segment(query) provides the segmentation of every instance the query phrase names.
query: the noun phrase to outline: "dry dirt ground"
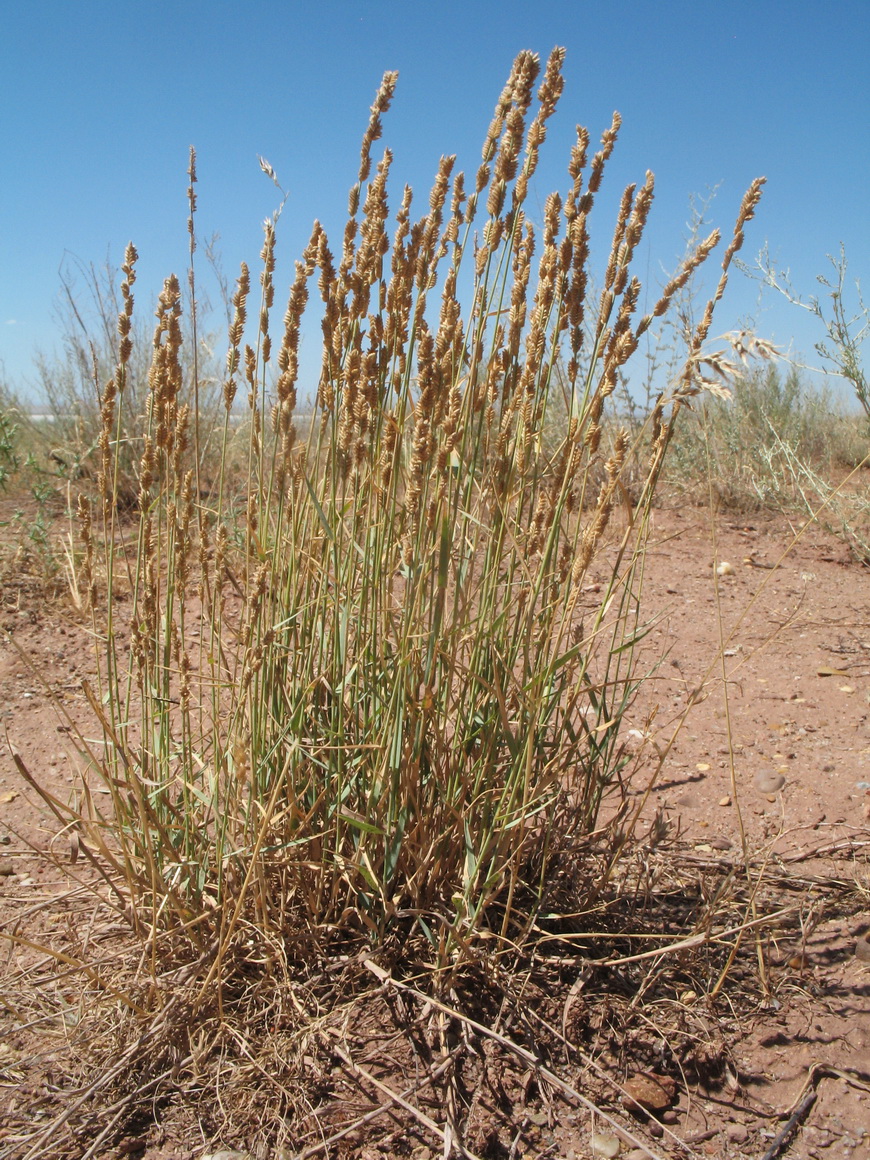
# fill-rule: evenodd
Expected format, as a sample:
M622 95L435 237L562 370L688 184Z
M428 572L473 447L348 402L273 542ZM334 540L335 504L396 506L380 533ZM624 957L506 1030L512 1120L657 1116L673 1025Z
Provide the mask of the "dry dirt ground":
M870 943L870 774L870 571L857 565L838 541L813 528L798 539L786 520L721 514L713 530L705 511L667 506L657 512L645 580L645 612L652 620L643 655L659 662L631 711L629 742L646 751L629 793L653 878L661 865L686 894L735 890L730 904L739 922L780 907L792 917L745 932L735 971L746 987L729 983L710 999L717 978L686 966L683 981L659 1000L658 978L622 972L623 995L575 958L548 987L529 984L528 1003L561 1030L564 1076L635 1135L634 1140L546 1082L520 1058L493 1063L497 1042L458 1022L477 1045L479 1087L468 1093L462 1114L470 1153L495 1157L678 1156L870 1159ZM55 1118L78 1095L61 1095L53 1063L74 1040L75 1018L57 1019L56 995L65 988L72 1013L77 983L50 983L51 963L32 947L88 913L58 898L72 888L62 867L84 877L69 840L15 770L9 744L58 797L68 796L77 779L50 691L77 721L89 720L80 681L93 670L88 630L61 594L52 599L23 573L7 575L0 610L0 713L8 741L0 760L0 1045L0 1160L29 1155L24 1121ZM63 1155L188 1160L230 1149L271 1158L254 1131L233 1139L230 1122L198 1115L196 1098L157 1104L90 1154L96 1128ZM331 1129L385 1100L376 1078L401 1089L404 1054L385 1030L374 999L358 1011L344 1044L383 1043L375 1064L336 1062L321 1080L323 1123ZM402 1117L394 1107L319 1155L427 1159L445 1153L444 1140L415 1113ZM637 1095L645 1072L662 1077L665 1106L649 1117L631 1118L616 1083ZM56 1001L41 1023L17 995L23 968L40 970ZM503 1115L480 1095L485 1078L497 1065ZM625 1015L637 987L649 990L650 1003ZM668 1037L678 1024L694 1045L690 1051ZM421 1004L409 994L402 1009L412 1025ZM668 936L676 942L686 933L676 922ZM703 1039L710 1067L699 1066ZM754 897L751 882L765 880Z

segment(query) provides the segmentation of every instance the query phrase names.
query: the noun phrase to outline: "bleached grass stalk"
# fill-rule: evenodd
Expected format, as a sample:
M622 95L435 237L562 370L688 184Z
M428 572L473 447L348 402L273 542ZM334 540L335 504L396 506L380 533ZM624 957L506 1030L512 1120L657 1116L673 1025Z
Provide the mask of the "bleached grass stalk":
M371 157L397 82L388 72L373 106L338 254L317 222L295 271L281 331L273 350L276 220L266 223L255 339L245 342L252 277L243 265L234 298L224 394L223 459L208 500L197 482L195 425L181 399L181 295L177 279L168 279L158 307L141 466L138 529L125 538L112 513L113 405L123 403L127 305L115 384L105 401L103 528L110 566L119 537L134 596L129 661L112 610L94 608L95 627L105 643L103 696L93 699L106 736L101 771L111 792L112 812L89 823L89 841L125 881L144 929L173 929L201 951L216 939L214 975L236 932L365 933L378 946L423 933L436 966L469 952L484 928L510 937L520 914L534 910L595 825L603 798L620 781L622 717L634 694L643 548L659 475L678 411L704 386L700 369L712 313L761 191L757 181L745 199L717 289L694 336L684 373L653 411L649 462L638 505L613 520L626 501L620 478L636 447L621 430L606 455L601 447L605 408L638 341L717 243L718 233L702 242L645 317L636 317L642 284L630 269L654 199L652 173L622 196L600 297L589 300L589 218L621 123L616 115L590 163L588 132L578 127L566 194L548 197L540 231L526 215L525 199L562 87L563 50L554 50L541 77L536 55L521 53L501 94L472 186L444 157L421 217L406 187L391 225L387 191L393 154ZM321 303L323 346L314 417L302 439L296 429L300 326L314 283ZM249 441L247 477L240 495L227 468L234 400L247 393ZM559 439L544 438L556 368L563 355L569 407ZM83 589L96 596L95 537L90 509L82 504ZM124 271L132 283L132 247Z

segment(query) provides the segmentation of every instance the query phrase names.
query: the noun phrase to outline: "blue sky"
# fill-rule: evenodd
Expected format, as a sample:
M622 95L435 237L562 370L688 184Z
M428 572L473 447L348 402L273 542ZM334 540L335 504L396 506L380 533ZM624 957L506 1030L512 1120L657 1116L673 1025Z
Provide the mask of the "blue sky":
M87 263L120 262L128 239L140 250L137 314L147 312L166 274L187 270L186 198L188 146L198 148L199 235L219 234L223 264L231 282L242 258L257 266L262 221L275 207L278 193L260 170L256 154L267 156L290 195L278 232L278 308L314 217L321 218L337 251L369 106L384 70L399 69L399 85L383 138L395 152L391 201L397 206L403 182L413 184L421 211L441 153L458 153L458 166L473 174L495 101L518 50L529 47L545 57L556 44L567 47L565 94L551 128L529 206L533 215L551 190L567 188L566 165L577 122L588 126L595 142L616 108L623 116L623 130L598 203L598 246L606 251L622 186L654 170L658 192L638 272L655 288L683 252L690 198L717 188L710 219L727 232L749 180L763 173L769 182L744 253L751 259L765 243L803 295L814 294L828 255L845 246L855 278L870 267L870 84L870 5L860 0L823 5L802 0L645 0L406 1L178 0L173 5L95 0L5 3L0 34L0 102L4 161L0 199L0 377L26 394L35 349L51 354L60 344L54 317L65 255ZM821 333L811 318L736 276L717 316L716 334L751 316L761 334L810 357Z

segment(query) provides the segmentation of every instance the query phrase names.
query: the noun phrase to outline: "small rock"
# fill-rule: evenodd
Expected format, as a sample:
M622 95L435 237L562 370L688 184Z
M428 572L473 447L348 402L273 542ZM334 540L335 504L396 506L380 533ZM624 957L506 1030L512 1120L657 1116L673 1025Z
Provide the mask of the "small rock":
M255 1160L249 1152L243 1152L235 1150L220 1150L220 1151L203 1155L199 1160Z
M624 1102L637 1105L644 1110L658 1112L668 1107L673 1100L676 1090L676 1083L671 1077L654 1075L647 1073L638 1073L627 1079L623 1085L625 1092Z
M735 571L734 566L724 560L718 566L716 570L717 573L720 577L734 575Z
M726 807L732 805L732 800L730 795L726 795L720 799L718 803L719 807Z
M619 1155L620 1149L620 1141L616 1136L597 1133L593 1133L591 1137L591 1147L593 1155L603 1157L607 1160L612 1160Z
M144 1152L147 1146L147 1140L143 1137L125 1137L116 1145L117 1151L123 1155L135 1156L138 1153Z
M8 859L0 859L0 876L7 877L14 875L16 871L13 862Z
M737 1123L731 1123L726 1126L725 1132L730 1142L739 1144L744 1143L748 1138L749 1133L744 1125Z
M712 838L711 845L715 850L724 851L730 850L733 846L733 842L729 839L723 836Z
M679 1120L679 1115L677 1111L673 1109L666 1109L661 1115L662 1122L669 1125L675 1125Z
M870 963L870 936L866 935L858 938L855 949L855 957L861 961Z
M754 783L757 790L764 795L769 795L777 793L784 787L786 780L784 776L780 774L769 772L761 772L754 778Z

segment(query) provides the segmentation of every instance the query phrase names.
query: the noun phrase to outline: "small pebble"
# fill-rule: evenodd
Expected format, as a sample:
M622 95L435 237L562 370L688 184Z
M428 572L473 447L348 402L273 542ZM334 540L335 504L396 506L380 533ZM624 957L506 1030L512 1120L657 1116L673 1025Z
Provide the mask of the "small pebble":
M857 940L855 951L855 957L861 961L870 963L870 936L865 935Z
M756 775L754 782L756 789L761 793L765 795L775 794L784 787L786 780L784 776L780 774L765 771Z
M676 1085L672 1077L664 1075L656 1075L644 1073L637 1073L624 1081L624 1095L623 1100L630 1108L636 1105L647 1111L658 1112L668 1107L675 1095Z
M732 805L732 800L730 795L726 795L719 800L718 805L721 807L726 807Z
M730 1142L739 1144L745 1142L748 1138L749 1133L744 1125L737 1123L731 1123L726 1126L726 1134Z
M612 1160L619 1155L620 1149L620 1141L616 1136L597 1133L593 1133L591 1137L591 1147L593 1155L603 1157L607 1160Z

